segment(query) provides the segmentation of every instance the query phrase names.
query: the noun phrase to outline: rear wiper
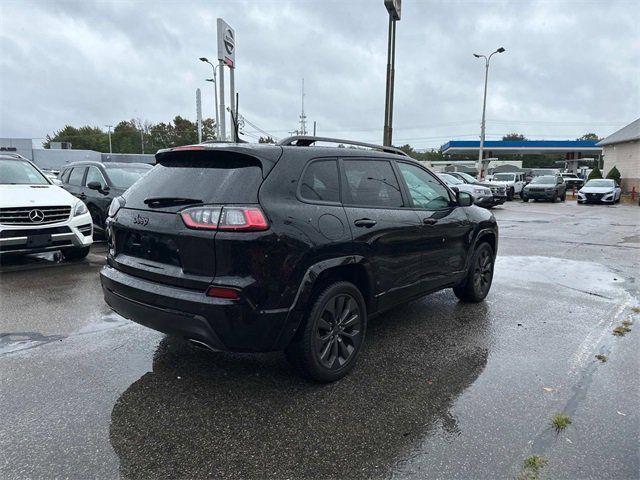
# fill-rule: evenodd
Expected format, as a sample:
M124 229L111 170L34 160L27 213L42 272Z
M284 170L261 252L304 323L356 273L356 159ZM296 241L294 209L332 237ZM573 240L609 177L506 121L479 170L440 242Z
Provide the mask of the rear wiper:
M151 207L174 206L184 205L201 204L204 202L199 199L188 198L178 197L151 197L144 200L145 204Z

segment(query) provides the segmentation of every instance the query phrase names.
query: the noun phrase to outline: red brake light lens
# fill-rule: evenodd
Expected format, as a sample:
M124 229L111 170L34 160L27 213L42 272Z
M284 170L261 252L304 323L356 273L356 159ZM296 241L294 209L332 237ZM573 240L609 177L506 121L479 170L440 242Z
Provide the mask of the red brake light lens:
M203 146L193 145L188 145L186 146L180 146L172 148L171 151L194 151L203 150L207 149Z
M235 300L240 299L238 291L228 288L211 286L206 290L206 295L209 297L228 299Z
M186 209L179 213L187 227L193 229L212 230L235 231L263 231L269 228L266 218L260 208L254 207L230 206L232 207L208 206L200 206Z

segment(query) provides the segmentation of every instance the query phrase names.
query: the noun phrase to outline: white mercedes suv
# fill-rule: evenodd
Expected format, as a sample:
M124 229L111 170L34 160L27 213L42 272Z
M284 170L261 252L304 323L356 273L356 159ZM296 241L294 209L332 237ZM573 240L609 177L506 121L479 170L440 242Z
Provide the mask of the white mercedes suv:
M86 257L93 241L92 236L93 230L91 217L86 206L83 202L52 182L37 166L20 155L2 152L0 156L0 257L58 250L68 259L77 259Z

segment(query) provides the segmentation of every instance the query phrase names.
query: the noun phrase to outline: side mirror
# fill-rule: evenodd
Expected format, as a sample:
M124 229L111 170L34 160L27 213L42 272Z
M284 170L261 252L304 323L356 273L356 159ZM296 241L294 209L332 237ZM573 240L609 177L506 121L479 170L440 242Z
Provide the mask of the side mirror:
M96 190L98 191L102 190L102 186L100 182L96 181L92 181L87 184L87 187L92 190Z
M474 199L472 195L466 192L457 191L457 199L459 206L463 207L467 207L473 205L474 201Z

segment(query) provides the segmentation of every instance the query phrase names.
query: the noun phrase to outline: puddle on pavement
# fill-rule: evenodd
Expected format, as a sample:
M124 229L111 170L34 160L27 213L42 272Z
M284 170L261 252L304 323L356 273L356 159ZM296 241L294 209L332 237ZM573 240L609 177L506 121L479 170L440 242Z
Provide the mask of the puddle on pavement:
M63 340L65 337L61 335L45 335L35 332L15 332L13 333L0 333L0 355L16 352L29 349L52 342Z

